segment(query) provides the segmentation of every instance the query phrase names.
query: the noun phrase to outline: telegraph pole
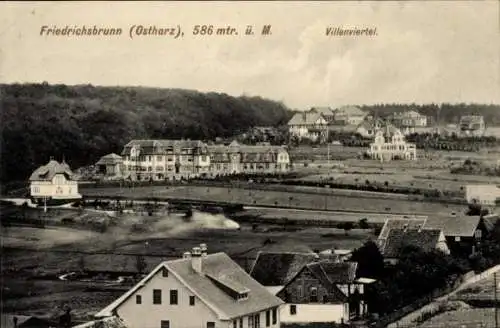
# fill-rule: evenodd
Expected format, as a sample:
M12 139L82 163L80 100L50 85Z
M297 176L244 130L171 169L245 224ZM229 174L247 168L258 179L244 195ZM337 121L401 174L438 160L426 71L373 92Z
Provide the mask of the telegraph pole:
M495 328L499 328L498 315L498 307L499 309L497 302L498 302L497 295L497 289L498 285L497 282L497 272L495 272L494 275L494 301L495 299L494 306L495 324Z

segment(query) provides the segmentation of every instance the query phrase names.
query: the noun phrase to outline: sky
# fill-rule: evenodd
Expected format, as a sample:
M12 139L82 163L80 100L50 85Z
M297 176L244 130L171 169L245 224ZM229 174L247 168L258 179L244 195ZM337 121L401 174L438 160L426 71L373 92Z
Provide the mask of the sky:
M500 1L421 1L399 2L394 1L286 2L121 2L0 2L0 83L47 82L51 84L88 84L110 86L142 86L193 89L226 93L232 95L256 95L280 101L295 109L306 109L312 106L338 106L350 104L457 102L500 103ZM75 26L121 28L124 33L119 36L48 36L39 32L44 25L51 27ZM153 26L167 28L180 26L184 36L176 39L170 36L129 36L130 26ZM377 36L325 36L327 27L356 28L377 28ZM237 28L238 36L216 35L193 35L194 25L212 25L216 28L230 26ZM271 35L260 35L263 25L271 25ZM246 25L254 26L254 35L244 36Z

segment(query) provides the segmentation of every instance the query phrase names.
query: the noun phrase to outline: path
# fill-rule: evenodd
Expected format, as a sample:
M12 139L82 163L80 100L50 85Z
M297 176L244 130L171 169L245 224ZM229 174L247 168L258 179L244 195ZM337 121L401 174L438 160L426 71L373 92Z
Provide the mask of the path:
M420 317L423 314L427 312L431 312L438 307L440 302L448 301L449 299L460 291L473 284L481 280L485 279L489 277L496 272L500 270L500 265L498 265L488 269L481 273L468 278L453 291L434 300L430 303L426 305L415 311L408 314L404 317L399 320L388 325L386 328L395 328L408 326L415 325L414 321Z

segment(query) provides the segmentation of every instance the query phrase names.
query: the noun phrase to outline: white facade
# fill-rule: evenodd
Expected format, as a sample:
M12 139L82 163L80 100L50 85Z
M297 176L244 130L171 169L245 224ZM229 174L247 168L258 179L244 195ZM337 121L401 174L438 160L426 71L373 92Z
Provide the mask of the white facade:
M208 254L199 247L195 247L192 254L187 251L182 259L163 262L131 289L97 314L96 317L119 317L128 328L226 328L243 327L258 328L263 327L280 328L279 308L283 303L280 299L268 292L265 288L254 281L246 272L223 253Z
M218 320L217 315L190 290L181 283L178 278L171 274L167 277L163 277L160 271L143 287L135 293L117 309L117 314L125 323L129 328L161 328L161 321L168 321L171 328L176 327L194 328L207 327L207 323L212 322L218 327L230 327L231 323ZM161 290L161 304L153 304L153 290ZM170 305L170 290L177 290L177 305ZM190 297L194 297L194 305L190 305ZM137 304L137 296L141 297L141 304Z
M37 198L42 198L46 197L55 198L78 198L82 196L78 192L78 185L77 181L67 179L64 174L56 174L51 181L32 181L30 186L31 196Z
M393 127L390 129L391 133L387 134L387 129L381 129L376 133L374 142L369 147L368 154L371 158L383 161L388 161L396 159L409 160L417 160L416 145L411 143L407 143L404 136L399 129Z
M466 199L469 204L475 203L483 205L494 206L497 199L500 199L500 186L492 184L486 184L482 185L466 185Z
M286 304L280 307L280 314L281 322L286 323L292 323L331 322L341 323L342 322L349 322L349 308L347 303L341 304Z
M314 140L320 137L321 133L326 131L328 124L327 120L320 114L316 113L305 112L303 113L299 113L294 116L288 124L289 128L289 134L301 138L308 138Z

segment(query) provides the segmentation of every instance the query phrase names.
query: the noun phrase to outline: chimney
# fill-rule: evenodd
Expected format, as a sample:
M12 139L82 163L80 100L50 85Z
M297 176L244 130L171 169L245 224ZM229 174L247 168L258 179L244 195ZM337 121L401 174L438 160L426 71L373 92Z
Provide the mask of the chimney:
M191 258L191 253L189 252L185 252L184 251L183 256L184 259Z
M207 255L207 245L205 243L201 243L203 244L200 244L201 255L202 257L206 257Z
M202 271L202 262L201 251L200 247L194 247L192 250L191 261L193 270L198 273L201 273Z
M305 122L307 117L307 113L305 112L302 113L303 119L304 123Z

